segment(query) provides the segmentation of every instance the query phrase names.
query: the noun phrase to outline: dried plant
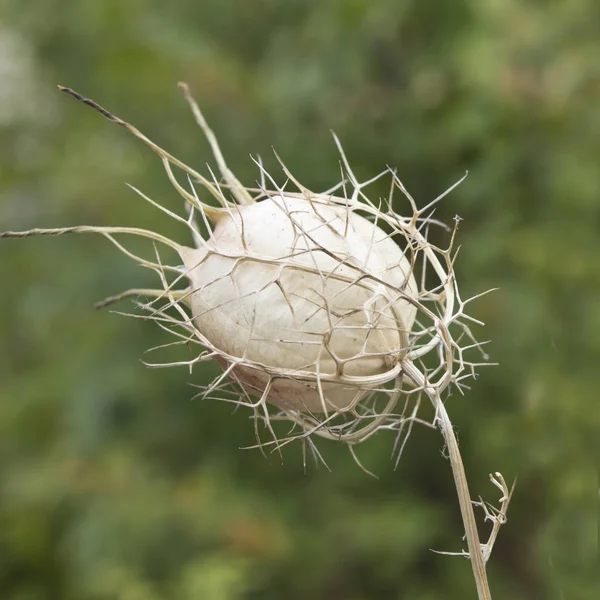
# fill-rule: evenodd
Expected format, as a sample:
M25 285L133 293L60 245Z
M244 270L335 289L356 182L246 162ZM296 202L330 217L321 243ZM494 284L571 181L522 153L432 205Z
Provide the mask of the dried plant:
M426 206L419 208L394 171L389 168L372 179L359 183L337 138L333 136L341 158L341 182L325 192L315 193L303 186L277 156L286 179L280 186L256 159L261 181L253 188L243 186L228 168L215 137L184 83L180 86L213 151L220 175L205 177L167 153L131 125L69 88L59 88L128 130L157 153L172 184L186 202L186 217L180 216L133 188L142 198L188 228L194 247L185 246L157 233L139 228L86 226L1 233L2 238L89 232L101 233L131 259L157 273L161 285L156 289L131 289L98 303L102 307L133 296L141 313L134 316L152 320L177 338L170 344L192 348L192 358L176 362L147 364L154 367L189 367L205 361L217 361L223 372L197 395L231 402L252 410L258 448L278 451L294 440L322 460L314 440L320 437L345 443L358 463L354 447L383 429L395 433L394 456L398 462L415 422L442 429L455 480L469 551L458 553L471 559L480 599L490 598L485 569L500 524L505 520L510 494L501 474L491 481L503 491L499 510L481 501L472 503L456 438L443 401L452 389L462 393L479 366L490 363L469 326L480 323L464 311L477 296L462 300L454 272L455 240L459 219L449 231L447 248L436 247L427 239L431 227L445 226L432 217L436 204L462 182L463 178ZM150 239L155 249L152 260L135 254L116 239L123 233ZM482 507L493 526L488 542L480 545L472 504ZM365 189L384 176L390 179L389 195L373 203ZM431 423L418 416L423 399L432 403L435 415ZM177 265L164 264L159 247L175 250ZM407 217L394 210L394 194L400 193L407 207ZM200 185L213 199L212 204L200 199L195 186ZM187 176L186 186L177 179L175 166ZM285 434L279 432L281 422L289 424Z

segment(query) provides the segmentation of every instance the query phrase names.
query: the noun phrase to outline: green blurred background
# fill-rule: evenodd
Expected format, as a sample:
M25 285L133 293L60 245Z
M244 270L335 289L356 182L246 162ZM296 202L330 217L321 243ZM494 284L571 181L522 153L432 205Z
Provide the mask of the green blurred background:
M468 170L471 175L440 207L437 216L447 221L462 216L458 272L465 295L498 286L500 290L478 301L471 312L487 323L479 338L494 340L489 350L499 367L484 369L468 395L449 399L474 496L497 499L487 474L500 470L509 481L518 477L515 495L488 569L495 599L599 599L598 500L600 293L600 4L593 0L546 1L486 0L177 1L135 0L3 0L0 10L0 230L85 224L145 226L184 241L184 233L124 186L125 180L174 209L182 208L155 155L121 129L56 90L56 83L72 87L138 126L155 141L202 172L211 155L175 83L187 80L219 138L232 170L249 185L258 177L249 153L262 155L268 168L277 170L271 145L309 188L324 189L336 181L340 172L329 129L338 133L357 172L367 178L392 164L417 200L424 205ZM438 432L416 428L397 470L389 458L393 439L381 433L358 450L362 461L380 477L376 480L360 472L345 449L327 442L320 445L331 469L303 467L299 449L265 459L257 450L239 450L255 441L249 416L224 404L193 401L191 383L201 383L211 373L145 369L139 361L145 349L168 340L153 324L91 309L95 301L126 288L153 283L152 275L129 262L102 238L82 237L4 240L0 244L0 592L1 600L180 600L297 599L336 600L475 598L470 566L464 559L435 555L429 549L460 550L462 529L449 467Z

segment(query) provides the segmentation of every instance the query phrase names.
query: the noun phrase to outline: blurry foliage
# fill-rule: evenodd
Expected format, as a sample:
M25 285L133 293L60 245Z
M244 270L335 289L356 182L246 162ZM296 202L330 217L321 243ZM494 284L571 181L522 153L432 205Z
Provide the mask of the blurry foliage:
M500 367L484 370L469 395L449 399L474 493L495 499L486 474L496 470L519 479L508 519L489 565L495 599L598 598L598 363L600 356L600 168L600 62L598 58L599 3L593 1L435 0L228 1L4 0L0 9L0 230L82 224L138 225L178 236L182 234L122 185L125 180L174 208L181 208L156 158L126 133L56 91L55 84L70 85L133 123L171 152L201 169L210 156L175 83L187 80L219 137L232 169L249 184L258 177L248 153L257 153L276 171L271 144L306 186L322 190L338 179L337 157L328 129L336 130L360 176L369 176L392 164L418 201L426 203L469 169L469 179L439 207L438 218L461 216L459 271L466 294L500 287L473 306ZM462 533L450 473L437 432L417 429L396 472L388 458L392 442L382 433L358 451L380 480L368 478L343 450L325 442L323 449L332 471L303 467L299 450L289 450L283 459L237 448L253 444L252 426L243 412L189 400L208 373L147 370L135 359L165 337L149 324L91 310L94 300L153 279L126 261L101 238L3 240L0 249L0 593L1 600L163 600L457 598L475 597L469 568L464 559L436 556L429 549L460 550Z

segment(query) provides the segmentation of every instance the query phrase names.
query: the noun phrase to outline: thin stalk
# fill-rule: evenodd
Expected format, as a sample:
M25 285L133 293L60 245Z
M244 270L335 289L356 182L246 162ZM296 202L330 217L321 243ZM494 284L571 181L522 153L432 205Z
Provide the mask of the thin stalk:
M479 600L491 600L491 594L487 578L484 558L480 541L465 470L452 424L447 411L438 391L427 384L423 375L410 361L406 361L403 366L405 374L418 386L422 386L432 402L436 411L438 425L445 440L451 465L467 542L470 560L476 585Z

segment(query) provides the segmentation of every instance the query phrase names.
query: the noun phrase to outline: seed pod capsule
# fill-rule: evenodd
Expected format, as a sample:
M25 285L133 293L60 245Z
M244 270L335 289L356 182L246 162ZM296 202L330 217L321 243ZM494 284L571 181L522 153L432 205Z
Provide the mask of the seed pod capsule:
M261 396L270 383L266 400L284 408L308 412L349 409L366 392L397 377L398 366L408 349L408 337L417 310L407 299L417 299L417 287L408 261L399 247L385 232L357 213L336 204L281 195L239 208L219 219L208 243L183 255L192 291L190 301L194 325L222 352L239 360L233 372L251 395Z
M204 177L155 144L133 126L69 88L60 88L132 133L159 155L172 185L186 201L187 218L178 215L135 189L146 201L187 227L196 247L189 247L152 231L137 228L85 226L1 233L0 238L88 232L102 233L126 255L160 275L161 289L132 289L99 303L102 307L129 296L150 298L136 305L161 327L178 336L177 344L202 348L186 361L148 364L152 366L186 366L191 369L200 362L216 360L224 372L199 395L227 400L252 408L256 423L263 420L272 437L270 442L261 441L256 427L258 446L273 444L277 449L298 437L315 451L311 435L344 441L351 447L383 428L397 432L396 449L399 456L418 412L423 393L435 402L451 383L461 389L464 379L473 375L478 364L465 359L465 347L479 348L470 331L453 272L453 233L447 250L434 247L427 239L428 227L441 225L427 211L462 181L458 182L421 210L391 169L362 184L357 180L335 135L343 169L343 181L324 193L314 193L300 184L280 160L284 174L298 191L278 187L259 161L261 181L256 189L243 186L227 166L215 136L183 83L184 94L212 149L222 179ZM123 234L145 237L155 242L155 261L132 253L115 237ZM363 190L382 175L391 175L390 197L372 203ZM394 211L392 195L398 189L411 205L408 217ZM300 430L280 439L272 428L275 421L288 421ZM166 266L157 247L174 249L182 263ZM217 203L201 200L195 191L199 183ZM187 173L189 188L182 186L172 167ZM196 221L200 216L207 232L203 237Z
M199 396L228 400L253 409L257 446L278 449L297 438L312 451L316 460L323 460L312 439L318 436L346 443L357 463L354 446L382 429L394 431L396 463L416 421L423 396L431 401L452 465L471 562L480 598L490 597L484 568L511 496L501 475L491 481L503 492L501 507L492 514L484 503L471 500L456 438L441 395L452 385L462 392L465 378L473 377L480 363L466 357L471 349L482 349L472 335L469 324L476 321L463 312L468 300L461 300L454 273L452 249L458 218L447 249L437 248L426 239L430 226L441 224L431 218L430 208L463 181L459 181L421 210L392 171L390 198L373 204L363 191L373 181L358 182L336 137L343 168L342 182L324 193L314 193L302 186L281 162L284 173L299 191L293 193L278 187L261 166L261 185L254 189L244 187L227 167L216 139L186 87L181 84L197 122L210 144L223 180L207 179L156 145L133 126L68 88L60 88L134 134L160 156L169 179L187 203L187 220L138 192L145 200L188 228L195 243L194 249L151 231L137 228L84 226L0 233L0 238L87 232L101 233L132 259L158 273L162 289L132 289L99 303L104 306L130 296L146 296L152 301L138 305L155 323L177 336L177 344L203 348L190 360L149 366L192 366L214 359L224 370ZM154 241L156 260L135 255L114 238L125 233ZM494 524L487 544L480 543L472 505L482 505ZM394 211L392 199L393 190L400 190L410 204L411 214L406 218ZM156 244L174 250L183 264L164 265ZM214 206L197 198L195 184L203 186L220 205ZM190 192L182 186L172 171L173 165L189 175ZM281 438L273 426L280 420L293 427ZM203 237L194 219L199 214L210 234ZM261 441L259 421L267 427L271 440ZM187 279L189 286L178 288Z

